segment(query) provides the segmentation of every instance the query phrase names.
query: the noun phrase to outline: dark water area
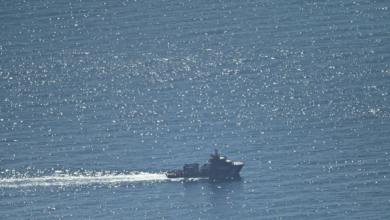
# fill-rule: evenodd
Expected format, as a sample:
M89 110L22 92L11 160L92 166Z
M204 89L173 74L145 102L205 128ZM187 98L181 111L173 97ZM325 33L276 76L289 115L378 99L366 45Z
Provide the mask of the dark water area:
M389 4L385 2L355 1L321 2L287 1L121 1L111 2L3 1L0 8L0 218L11 219L71 218L80 219L309 219L382 219L390 217L389 167L389 118L390 52ZM241 177L233 180L185 179L168 179L165 175L166 170L182 168L185 163L205 163L216 148L231 160L244 162Z

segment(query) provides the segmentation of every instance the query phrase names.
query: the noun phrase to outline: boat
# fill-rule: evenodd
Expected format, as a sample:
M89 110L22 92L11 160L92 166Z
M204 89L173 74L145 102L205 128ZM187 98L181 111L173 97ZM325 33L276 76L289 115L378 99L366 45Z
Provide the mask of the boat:
M166 172L166 176L169 178L188 178L205 177L214 178L235 177L239 177L241 170L245 163L241 162L235 162L229 159L225 156L220 156L218 153L218 149L215 149L215 153L211 154L207 164L202 165L199 169L199 163L188 164L184 164L183 170L171 170Z

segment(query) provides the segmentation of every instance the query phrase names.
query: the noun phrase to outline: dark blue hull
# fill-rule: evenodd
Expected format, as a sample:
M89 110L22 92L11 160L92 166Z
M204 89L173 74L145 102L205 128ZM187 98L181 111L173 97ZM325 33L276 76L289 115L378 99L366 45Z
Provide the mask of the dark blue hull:
M242 168L244 164L242 163L243 164L233 165L230 169L226 170L221 170L215 169L217 170L201 170L194 172L186 172L182 170L168 171L165 175L169 178L201 178L205 177L214 178L221 178L238 177Z

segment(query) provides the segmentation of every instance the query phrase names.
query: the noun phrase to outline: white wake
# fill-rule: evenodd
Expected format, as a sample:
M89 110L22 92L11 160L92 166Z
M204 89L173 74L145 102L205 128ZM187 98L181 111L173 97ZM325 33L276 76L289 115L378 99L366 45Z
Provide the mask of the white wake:
M112 174L96 176L85 176L81 175L75 176L73 175L63 174L48 176L37 177L15 178L6 178L0 179L0 188L15 188L24 187L47 186L60 186L79 185L102 184L116 184L129 182L148 181L163 181L168 179L165 174L159 173L133 172L135 173L123 174Z

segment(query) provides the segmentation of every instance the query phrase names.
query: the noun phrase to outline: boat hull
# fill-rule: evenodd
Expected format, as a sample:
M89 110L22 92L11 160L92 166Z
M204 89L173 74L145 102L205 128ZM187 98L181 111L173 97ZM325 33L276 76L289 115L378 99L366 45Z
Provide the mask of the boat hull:
M244 164L240 162L235 162L235 163L230 169L226 170L218 170L220 169L212 170L200 170L196 172L185 172L182 170L178 170L170 171L166 172L166 176L169 178L201 178L205 177L212 178L236 177L240 175L240 172Z

